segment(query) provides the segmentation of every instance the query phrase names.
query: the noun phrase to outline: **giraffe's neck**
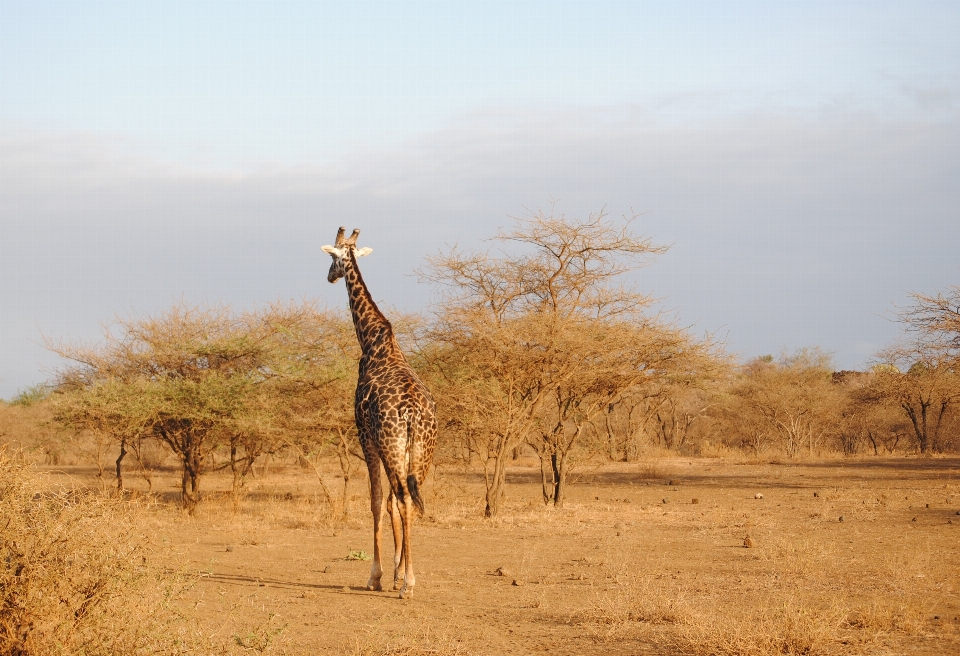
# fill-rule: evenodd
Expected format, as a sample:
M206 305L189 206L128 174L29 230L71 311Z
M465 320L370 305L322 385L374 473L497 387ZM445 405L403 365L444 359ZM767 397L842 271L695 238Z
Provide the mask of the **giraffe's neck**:
M348 292L349 304L358 340L364 356L384 355L394 350L396 343L391 324L378 308L364 282L353 253L348 253L344 276Z

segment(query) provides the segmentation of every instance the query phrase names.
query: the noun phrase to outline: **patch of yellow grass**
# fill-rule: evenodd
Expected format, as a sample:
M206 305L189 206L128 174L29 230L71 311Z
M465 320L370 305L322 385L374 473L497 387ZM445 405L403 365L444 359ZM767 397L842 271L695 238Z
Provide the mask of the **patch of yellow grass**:
M463 656L468 653L462 641L449 633L433 631L427 627L421 630L391 636L386 638L376 638L372 636L357 637L352 645L347 646L341 651L357 656Z
M168 569L165 556L152 546L144 528L144 506L84 490L52 489L20 459L13 459L0 447L0 653L21 656L61 654L108 655L215 653L250 652L250 647L267 646L259 637L259 628L246 632L256 644L248 645L236 640L217 640L205 635L181 606L182 595L198 578Z
M768 536L753 558L759 567L744 572L733 589L728 575L699 576L692 579L664 574L635 574L620 565L606 567L617 587L596 592L587 606L573 613L572 620L588 629L601 641L616 641L639 637L691 656L754 656L870 653L880 649L885 639L926 635L933 629L925 620L931 599L942 596L950 577L919 549L897 554L898 567L881 567L881 572L867 580L861 572L847 571L828 545L810 540L791 541Z

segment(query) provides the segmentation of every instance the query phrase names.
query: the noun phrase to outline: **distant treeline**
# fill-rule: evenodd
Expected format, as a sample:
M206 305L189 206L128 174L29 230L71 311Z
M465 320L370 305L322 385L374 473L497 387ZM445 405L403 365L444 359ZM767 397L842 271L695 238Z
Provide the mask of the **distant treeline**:
M623 275L666 250L632 234L629 221L612 221L602 214L579 220L536 214L496 237L502 250L481 252L452 250L429 259L419 274L438 288L438 299L430 314L394 316L394 329L411 362L435 394L441 425L438 459L471 463L485 472L487 516L497 515L503 499L506 466L525 449L540 457L544 503L561 505L572 466L600 459L633 462L653 448L689 454L716 455L731 450L795 457L825 454L927 453L960 450L960 375L960 287L932 296L918 294L901 315L903 340L877 353L869 372L835 371L828 355L814 348L737 364L711 336L700 337L652 310L652 299L621 284ZM123 466L129 457L143 470L158 445L180 459L184 507L192 510L201 499L201 476L213 466L230 469L237 494L259 457L287 450L315 468L320 457L336 456L346 482L359 461L352 407L359 351L349 314L302 302L275 305L247 312L179 304L156 316L117 320L97 344L47 344L70 363L46 387L28 390L14 402L47 404L64 436L91 435L120 454L115 464L117 485L123 487Z

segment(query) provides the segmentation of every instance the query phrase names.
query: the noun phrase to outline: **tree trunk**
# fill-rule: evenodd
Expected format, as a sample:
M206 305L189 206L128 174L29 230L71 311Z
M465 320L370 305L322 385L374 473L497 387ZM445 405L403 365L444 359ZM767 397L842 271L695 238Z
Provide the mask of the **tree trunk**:
M926 417L927 405L921 400L920 405L921 416L919 418L914 408L907 404L902 404L908 415L912 423L920 452L922 454L926 453L928 446Z
M202 458L199 452L195 449L189 449L183 456L182 497L183 506L190 514L194 513L201 500L200 485L200 478L202 463Z
M238 467L237 454L237 446L235 442L230 445L230 464L232 475L232 480L231 493L234 512L239 512L241 499L240 496L243 483L242 473Z
M120 452L115 464L116 465L116 469L117 491L121 496L123 492L123 484L121 464L123 459L127 453L126 448L126 439L121 437L120 444Z
M545 505L549 505L553 498L554 480L551 464L547 457L547 452L539 453L543 501Z
M152 476L144 463L142 455L143 440L142 437L134 440L131 446L139 468L141 475L148 484L148 495L152 490Z
M940 441L940 428L942 425L942 421L949 405L949 401L941 401L940 407L935 426L933 430L933 434L930 445L933 451L938 453L942 451Z
M317 464L310 460L306 453L297 445L289 441L285 442L285 444L297 451L300 456L302 462L307 462L314 471L325 497L325 498L331 509L331 513L335 511L336 504L329 489L323 479L323 476L319 466L319 454ZM251 462L250 470L252 473L254 470ZM269 458L269 451L267 455Z
M553 502L555 507L562 508L565 477L566 470L565 463L565 454L552 453L550 459L554 481L553 496Z
M614 408L613 404L610 404L604 417L607 436L607 440L609 451L609 458L611 462L615 462L617 459L617 447L612 425L611 418Z
M487 478L486 505L484 515L488 518L492 518L497 516L501 507L504 495L505 474L506 460L506 448L500 449L495 458L494 469L491 476Z
M559 508L563 507L566 482L566 478L569 470L569 464L568 455L573 446L583 431L583 426L578 426L575 437L565 444L558 445L556 453L551 458L551 462L554 479L554 485L553 496L554 506Z

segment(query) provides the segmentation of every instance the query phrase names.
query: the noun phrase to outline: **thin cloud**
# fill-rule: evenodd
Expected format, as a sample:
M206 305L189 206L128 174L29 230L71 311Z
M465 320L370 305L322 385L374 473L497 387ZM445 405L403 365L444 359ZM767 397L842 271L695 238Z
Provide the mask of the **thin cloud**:
M319 245L330 240L337 226L359 227L376 254L365 262L365 273L377 297L405 310L425 306L431 294L410 275L424 255L454 241L469 247L527 208L547 207L552 198L565 213L650 211L639 221L642 231L674 249L639 277L640 284L706 330L727 327L734 348L755 354L817 343L836 353L840 365L850 368L863 361L863 343L883 343L895 328L875 318L909 289L934 290L957 282L958 272L950 245L958 242L960 119L954 110L888 118L884 113L824 108L820 111L753 111L710 118L638 105L575 109L494 107L464 115L440 129L384 150L366 146L332 163L258 163L232 168L152 158L132 141L100 135L9 132L0 136L0 269L4 315L0 323L0 397L37 380L38 363L48 357L27 342L38 330L78 337L95 335L97 321L118 311L157 309L180 297L245 304L311 294L341 305L343 292L323 283Z

